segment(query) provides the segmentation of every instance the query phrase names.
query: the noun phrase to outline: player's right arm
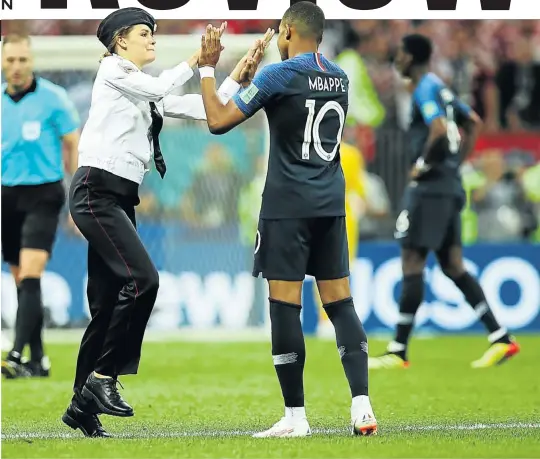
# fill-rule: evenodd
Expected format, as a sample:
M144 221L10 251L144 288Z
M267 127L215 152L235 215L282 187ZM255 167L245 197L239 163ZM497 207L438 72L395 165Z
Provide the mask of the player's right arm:
M212 94L212 90L213 78L202 78L202 90L207 118L208 126L211 133L218 135L224 134L251 117L260 110L281 94L284 86L284 80L283 75L280 71L280 64L273 64L265 67L257 74L250 85L242 91L237 94L225 105L221 104ZM205 80L210 80L205 88Z

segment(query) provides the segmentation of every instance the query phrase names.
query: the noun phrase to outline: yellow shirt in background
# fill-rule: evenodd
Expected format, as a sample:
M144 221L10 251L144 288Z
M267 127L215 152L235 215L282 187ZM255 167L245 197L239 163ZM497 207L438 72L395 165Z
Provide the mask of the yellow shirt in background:
M365 183L362 179L365 170L365 166L362 154L359 149L343 141L340 147L341 161L341 165L344 173L346 193L346 217L347 233L349 248L349 257L351 261L356 259L359 233L359 223L360 215L359 210L361 205L361 201L365 199L366 195Z

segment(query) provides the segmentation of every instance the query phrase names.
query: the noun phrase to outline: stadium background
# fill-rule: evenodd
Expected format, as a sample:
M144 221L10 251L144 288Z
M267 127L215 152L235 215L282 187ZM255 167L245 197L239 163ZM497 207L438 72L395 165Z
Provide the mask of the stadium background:
M468 265L480 278L490 302L502 323L513 330L540 331L540 228L540 33L539 21L329 21L322 52L343 64L351 80L351 102L348 137L360 149L365 169L359 178L366 190L364 213L360 220L360 244L351 279L356 307L369 332L390 331L397 318L397 300L400 288L399 251L392 237L407 172L404 133L411 99L392 69L391 58L402 34L415 30L430 35L436 43L434 69L485 118L485 130L470 161L464 166L464 180L470 192L470 207L463 215ZM267 327L265 283L250 276L256 222L267 147L266 119L260 114L223 137L210 136L204 123L167 120L161 140L169 171L163 182L153 170L145 180L137 216L141 234L162 275L160 291L150 327L163 330L189 326L198 329L226 328L236 332L252 327ZM88 113L92 84L102 50L94 35L98 21L2 21L2 34L20 32L32 34L37 73L66 88L84 124ZM86 301L86 245L73 228L65 212L52 258L42 283L49 328L79 328L89 319ZM428 289L417 323L426 331L446 332L481 330L471 309L449 281L431 264L427 271ZM155 73L190 56L206 23L191 20L177 21L159 20L158 24L157 63L148 70ZM255 37L269 26L277 27L277 21L230 21L218 77L221 81ZM16 290L5 264L2 270L2 328L12 328L15 319ZM304 327L308 333L317 333L317 311L309 278L304 295ZM198 78L194 78L182 88L184 92L198 92ZM277 59L275 41L265 62Z

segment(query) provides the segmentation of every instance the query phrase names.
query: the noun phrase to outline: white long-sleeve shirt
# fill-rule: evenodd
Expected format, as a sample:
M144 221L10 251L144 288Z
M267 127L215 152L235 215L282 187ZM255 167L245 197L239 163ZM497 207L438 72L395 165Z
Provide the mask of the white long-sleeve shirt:
M93 86L91 106L88 119L82 132L79 144L79 167L86 166L96 167L140 184L149 168L149 164L153 157L153 145L149 130L152 121L149 102L154 102L162 116L187 119L207 120L201 95L193 94L178 96L169 93L186 83L193 75L193 71L186 62L163 72L156 78L141 71L131 62L116 55L103 58ZM221 101L225 104L238 92L240 85L229 77L223 82L218 91Z

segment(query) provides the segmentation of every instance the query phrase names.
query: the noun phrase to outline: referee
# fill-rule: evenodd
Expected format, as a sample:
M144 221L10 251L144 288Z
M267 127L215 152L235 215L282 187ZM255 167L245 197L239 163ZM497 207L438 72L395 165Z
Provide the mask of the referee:
M195 94L180 96L170 94L193 76L193 68L198 62L199 51L186 61L154 78L140 70L155 59L155 19L139 7L116 10L102 21L97 32L98 39L108 50L103 57L94 83L91 108L79 143L79 168L73 178L69 193L69 207L74 222L88 242L88 282L87 291L91 320L82 339L77 362L73 398L62 419L73 429L79 428L86 436L108 436L97 417L100 413L123 417L133 416L134 410L120 395L117 388L118 376L138 373L143 336L155 302L159 285L158 273L136 231L135 208L139 203L138 189L152 161L163 179L166 169L158 138L163 122L163 116L206 120L202 96ZM244 77L248 78L254 74L253 64L246 64L246 55L220 87L219 95L224 104L237 93ZM226 28L223 23L220 33Z
M19 35L7 35L2 43L2 71L7 81L2 87L2 142L1 239L3 260L8 263L18 289L18 308L16 317L14 346L2 363L2 374L9 379L24 377L49 377L50 362L44 355L42 339L43 315L40 281L52 250L60 214L65 202L65 192L63 184L64 164L73 172L77 153L79 118L64 89L44 79L34 76L30 37ZM30 348L30 361L20 359L27 344Z

